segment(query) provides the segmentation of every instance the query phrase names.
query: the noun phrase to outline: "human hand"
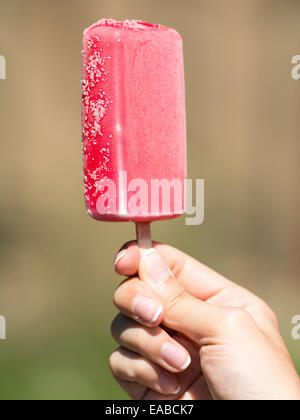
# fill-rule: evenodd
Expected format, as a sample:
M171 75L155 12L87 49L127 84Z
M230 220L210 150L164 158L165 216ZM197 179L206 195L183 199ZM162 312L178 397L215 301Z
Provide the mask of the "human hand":
M300 399L300 381L279 331L276 316L263 301L248 291L233 283L187 255L167 245L153 244L155 250L142 251L142 259L139 249L135 243L128 243L116 258L116 272L129 277L118 288L114 297L115 306L121 311L112 323L112 334L121 347L111 355L110 364L114 376L127 393L134 399L182 399L203 400L207 399L240 400L265 400Z

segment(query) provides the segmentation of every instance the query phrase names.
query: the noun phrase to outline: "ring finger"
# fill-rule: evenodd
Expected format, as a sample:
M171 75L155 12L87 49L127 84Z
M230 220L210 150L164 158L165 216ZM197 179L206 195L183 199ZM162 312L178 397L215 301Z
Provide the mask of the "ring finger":
M131 392L140 394L141 399L144 390L151 389L159 393L167 395L176 394L180 393L180 385L176 375L165 371L165 370L135 353L121 347L112 354L110 360L110 366L114 375L121 384L122 385L129 383L124 389L131 388ZM135 388L132 383L136 384Z

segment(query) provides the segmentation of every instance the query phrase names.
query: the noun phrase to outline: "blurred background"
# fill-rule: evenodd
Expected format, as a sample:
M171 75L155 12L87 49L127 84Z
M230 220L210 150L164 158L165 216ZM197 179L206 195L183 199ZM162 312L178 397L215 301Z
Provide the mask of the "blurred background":
M83 29L104 16L119 19L139 19L175 27L184 38L187 99L189 178L204 178L206 182L206 220L201 227L185 227L184 218L153 224L153 238L180 248L240 284L249 288L268 302L278 314L282 331L297 368L300 373L300 342L291 338L291 317L300 313L300 264L299 253L300 235L299 212L300 200L299 133L300 81L291 79L292 57L300 52L300 2L296 0L79 0L0 0L0 52L7 60L7 80L0 80L0 215L0 314L7 318L7 342L0 341L0 399L116 399L126 397L110 374L107 358L116 346L110 336L110 324L116 312L112 304L112 295L121 279L114 274L113 261L115 254L124 242L135 237L132 224L106 224L94 221L87 216L84 209L81 167L81 41Z

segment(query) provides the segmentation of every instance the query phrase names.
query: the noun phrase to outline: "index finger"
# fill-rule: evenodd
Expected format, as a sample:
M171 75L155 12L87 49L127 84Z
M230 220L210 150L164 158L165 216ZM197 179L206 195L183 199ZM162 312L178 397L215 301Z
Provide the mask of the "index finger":
M228 288L237 287L234 283L224 277L208 267L181 251L168 245L156 242L153 242L153 247L159 252L170 269L174 274L178 280L187 291L195 297L202 300L206 300L218 294L223 290ZM126 244L117 255L115 266L117 273L126 276L134 276L138 271L140 260L140 250L135 241L133 241Z

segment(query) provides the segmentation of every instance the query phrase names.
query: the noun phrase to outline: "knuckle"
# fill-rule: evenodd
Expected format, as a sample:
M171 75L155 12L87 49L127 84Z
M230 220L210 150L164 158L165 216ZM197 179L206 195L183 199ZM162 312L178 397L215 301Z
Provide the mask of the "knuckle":
M126 376L123 376L123 379L130 382L136 382L136 376L135 369L132 365L131 367L128 367L126 371Z
M117 350L113 352L110 356L109 361L109 365L112 372L115 373L117 368L118 352Z
M225 313L222 324L223 329L230 330L235 330L244 327L251 319L251 318L248 312L243 309L239 308L231 308Z
M135 278L128 278L123 281L114 292L113 301L114 305L118 308L122 310L129 310L129 303L133 300L136 295L145 293L145 286L139 279Z
M115 377L124 380L132 382L135 380L135 364L129 363L125 363L127 358L127 362L131 361L130 360L129 356L127 356L122 347L120 347L114 351L111 355L109 359L109 365L112 372ZM125 364L126 365L126 369L124 369Z
M115 290L113 298L113 302L116 307L119 307L124 299L124 295L126 291L127 287L127 282L124 282Z
M119 313L115 318L112 323L111 326L111 334L112 336L117 342L118 343L123 345L124 339L124 333L125 335L127 331L128 333L132 328L136 327L135 322L133 321L125 315L121 313Z
M115 318L112 323L111 328L111 334L115 341L126 349L134 349L137 347L143 347L143 342L144 344L146 335L145 333L145 328L137 323L126 316L120 313Z
M118 337L119 337L122 331L125 327L125 318L120 312L114 319L112 322L111 327L111 334L113 338L117 341L118 341Z

